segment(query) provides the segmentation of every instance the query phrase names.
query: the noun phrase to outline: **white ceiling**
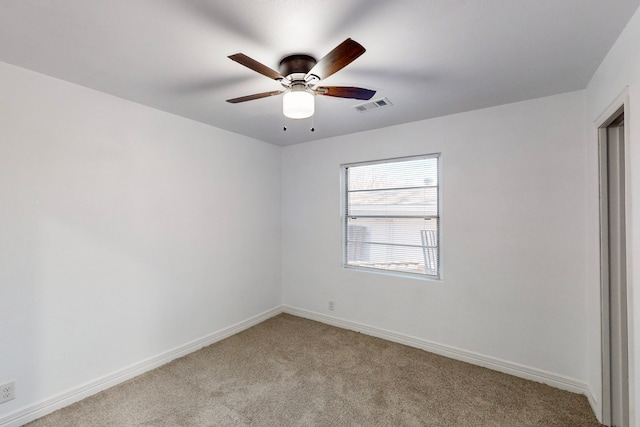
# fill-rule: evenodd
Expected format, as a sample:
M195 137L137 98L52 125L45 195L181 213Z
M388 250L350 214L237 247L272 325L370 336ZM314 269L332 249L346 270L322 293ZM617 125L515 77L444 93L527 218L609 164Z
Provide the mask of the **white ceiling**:
M286 145L540 97L584 88L639 4L640 0L211 0L0 0L0 60L224 129L279 145ZM387 97L394 105L362 113L350 108L361 101L316 96L316 113L313 120L287 120L285 133L280 96L236 104L225 103L225 99L282 88L279 84L228 59L228 55L241 52L277 70L280 59L292 53L307 53L319 59L349 36L360 43L368 50L350 65L322 82L327 85L360 86L378 91L374 98Z

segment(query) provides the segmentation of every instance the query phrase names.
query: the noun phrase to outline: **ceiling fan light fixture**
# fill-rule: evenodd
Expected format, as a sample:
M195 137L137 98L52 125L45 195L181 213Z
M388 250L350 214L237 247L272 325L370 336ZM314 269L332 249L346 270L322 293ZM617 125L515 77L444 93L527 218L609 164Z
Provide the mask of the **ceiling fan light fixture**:
M227 102L234 104L268 97L283 94L283 113L285 117L295 119L305 119L313 116L315 108L314 99L316 95L350 99L367 100L372 98L376 91L359 87L347 86L319 86L320 82L348 65L365 52L365 48L354 40L348 38L318 61L314 57L304 54L295 54L284 57L280 62L279 72L241 53L230 55L228 58L254 71L280 83L284 90L258 93L251 95L228 99Z
M304 85L296 86L298 85L292 87L290 91L286 92L283 97L283 115L292 119L302 119L310 117L314 114L314 96Z

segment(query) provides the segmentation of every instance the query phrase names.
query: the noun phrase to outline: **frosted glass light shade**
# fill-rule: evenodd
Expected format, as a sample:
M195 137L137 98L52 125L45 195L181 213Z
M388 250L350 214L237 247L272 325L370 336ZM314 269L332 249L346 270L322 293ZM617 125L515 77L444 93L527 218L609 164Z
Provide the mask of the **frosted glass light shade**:
M294 119L301 119L311 117L314 113L314 98L312 94L306 91L289 91L283 95L283 113L286 117Z

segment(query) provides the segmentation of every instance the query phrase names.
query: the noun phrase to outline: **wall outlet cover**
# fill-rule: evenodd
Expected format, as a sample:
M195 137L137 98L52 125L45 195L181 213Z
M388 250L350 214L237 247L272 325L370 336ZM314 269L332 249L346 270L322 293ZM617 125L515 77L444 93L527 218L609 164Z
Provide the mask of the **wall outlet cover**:
M0 385L0 403L3 403L7 401L11 400L15 398L15 381L13 381Z

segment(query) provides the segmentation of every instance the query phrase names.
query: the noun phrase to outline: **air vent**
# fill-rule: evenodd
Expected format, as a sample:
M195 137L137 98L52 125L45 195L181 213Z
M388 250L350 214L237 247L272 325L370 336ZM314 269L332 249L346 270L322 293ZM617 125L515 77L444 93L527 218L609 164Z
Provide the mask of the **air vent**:
M380 98L376 100L370 101L366 103L360 104L353 106L353 108L360 112L365 112L370 110L393 105L385 96L384 98Z

